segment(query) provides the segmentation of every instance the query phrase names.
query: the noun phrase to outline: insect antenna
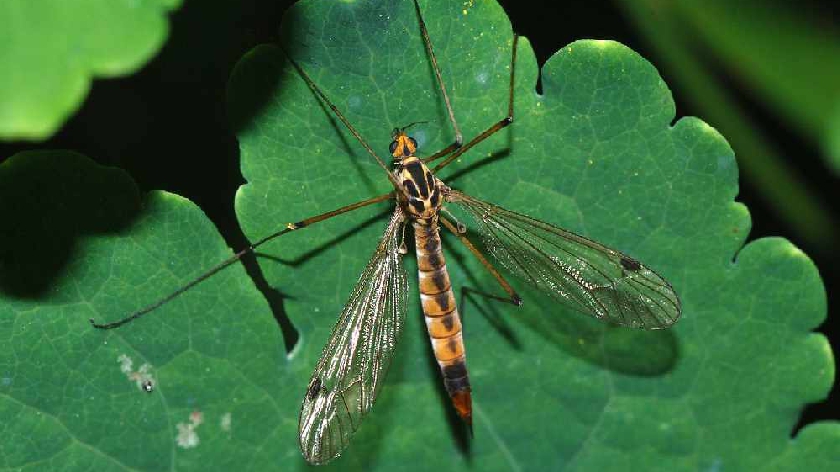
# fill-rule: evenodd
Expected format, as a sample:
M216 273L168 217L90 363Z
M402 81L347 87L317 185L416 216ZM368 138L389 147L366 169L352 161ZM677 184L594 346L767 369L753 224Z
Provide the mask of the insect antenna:
M420 120L422 121L415 121L408 124L400 128L403 132L404 131L415 125L420 124L424 124L429 122L425 120Z

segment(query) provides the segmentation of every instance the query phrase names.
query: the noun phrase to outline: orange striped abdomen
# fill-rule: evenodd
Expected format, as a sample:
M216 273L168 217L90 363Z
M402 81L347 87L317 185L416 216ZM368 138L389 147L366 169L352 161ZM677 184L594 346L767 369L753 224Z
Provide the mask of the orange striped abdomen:
M419 278L419 290L426 324L435 356L440 367L446 388L459 415L467 422L471 424L471 398L460 319L441 247L439 228L436 221L429 223L414 221L414 225Z

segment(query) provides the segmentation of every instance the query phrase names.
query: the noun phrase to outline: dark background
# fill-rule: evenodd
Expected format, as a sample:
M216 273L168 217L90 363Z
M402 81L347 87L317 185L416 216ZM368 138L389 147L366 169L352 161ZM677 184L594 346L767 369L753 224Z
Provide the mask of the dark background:
M163 189L186 197L200 205L234 249L247 245L237 223L233 208L234 192L243 181L239 169L239 150L225 114L224 94L227 78L236 61L255 44L275 41L283 11L294 2L271 0L214 1L186 0L184 6L171 16L171 35L160 54L136 74L114 80L96 80L84 105L51 140L41 143L0 143L0 161L25 149L65 148L81 152L103 164L121 167L130 173L142 190ZM614 39L624 43L654 63L674 93L678 116L699 116L714 126L718 126L684 98L679 81L673 77L672 71L658 63L655 49L639 34L611 0L573 1L501 1L517 32L529 38L541 64L564 45L581 38ZM836 205L838 176L825 166L817 146L788 131L782 119L774 115L749 88L729 77L724 66L710 56L701 58L753 122L783 156L795 156L794 169L832 214L834 221L840 221ZM835 353L840 352L840 311L836 308L840 299L840 256L828 245L814 244L780 219L772 204L765 200L749 180L742 176L739 200L749 207L753 226L749 240L767 236L785 236L814 259L826 284L830 316L820 331L828 335ZM808 406L798 427L823 419L840 420L838 388L824 402ZM837 23L839 6L812 0L797 3L823 21Z

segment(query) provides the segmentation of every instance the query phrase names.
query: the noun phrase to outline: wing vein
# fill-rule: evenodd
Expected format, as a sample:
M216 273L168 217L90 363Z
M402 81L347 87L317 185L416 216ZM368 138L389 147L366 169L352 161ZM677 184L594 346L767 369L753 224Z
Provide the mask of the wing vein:
M363 419L369 414L390 365L403 323L407 304L407 281L400 254L398 237L404 220L403 212L398 207L394 212L379 244L360 277L340 315L314 371L302 403L299 424L299 441L305 460L315 464L325 463L336 457L344 450Z
M511 272L555 299L595 318L603 318L621 325L650 329L664 328L674 323L681 316L679 299L670 284L652 270L618 251L609 248L587 238L532 218L474 198L450 189L446 196L447 202L466 213L474 222L475 226L491 256Z

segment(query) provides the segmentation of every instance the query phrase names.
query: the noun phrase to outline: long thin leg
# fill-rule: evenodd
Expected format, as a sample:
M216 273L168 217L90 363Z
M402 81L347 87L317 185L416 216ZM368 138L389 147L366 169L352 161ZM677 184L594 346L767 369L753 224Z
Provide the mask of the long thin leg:
M456 142L428 157L420 159L424 163L429 163L434 161L460 148L463 144Z
M359 142L376 161L386 173L389 179L396 189L401 189L401 185L396 179L390 170L382 160L367 143L349 121L321 90L298 63L281 47L282 51L307 84L311 90L315 92L318 97L325 102L332 111Z
M270 241L288 233L311 225L341 214L349 212L372 204L384 201L392 197L393 193L388 193L366 200L358 202L315 216L302 220L296 223L288 223L285 228L261 239L213 267L203 274L161 299L145 307L118 321L102 324L96 323L93 318L89 320L94 327L100 329L110 329L118 327L135 320L167 303L227 267L238 261L247 254L254 252L256 248Z
M504 291L508 294L509 298L505 299L499 296L498 299L506 301L516 306L521 306L522 302L521 298L504 278L484 256L469 240L466 236L454 226L451 222L444 218L439 219L447 229L457 236L460 241L477 257L482 264L498 282Z
M513 122L514 116L514 90L515 66L517 51L518 35L514 34L512 48L510 71L509 92L508 115L490 127L459 149L450 155L443 161L433 168L434 173L445 167L474 146Z
M482 310L477 303L475 306L482 311L485 318L508 342L515 349L521 349L521 343L514 332L503 317L495 310ZM510 302L507 298L491 294L466 286L462 286L461 291L461 300L458 307L463 307L461 313L462 323L467 324L467 319L466 299L470 298L474 299L478 297L508 303Z
M433 67L433 69L443 96L449 117L455 133L455 142L448 148L457 149L463 144L463 136L457 124L448 94L444 83L442 77L428 32L421 11L418 1L414 0L414 5L419 21L422 36Z

